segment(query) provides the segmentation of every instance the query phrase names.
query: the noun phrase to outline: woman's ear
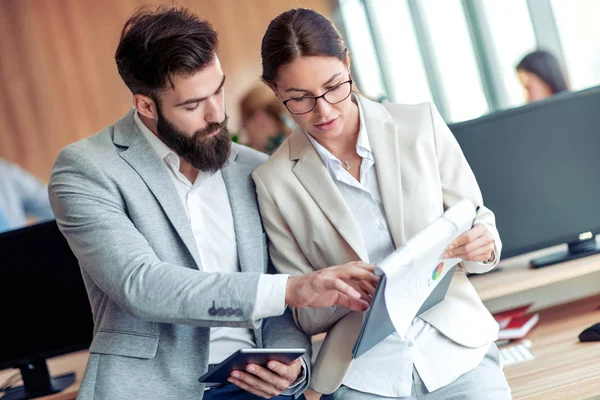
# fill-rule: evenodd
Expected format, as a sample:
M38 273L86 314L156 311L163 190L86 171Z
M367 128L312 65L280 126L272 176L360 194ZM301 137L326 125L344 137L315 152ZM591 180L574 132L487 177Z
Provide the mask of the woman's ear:
M345 64L348 70L350 71L351 67L351 59L350 55L347 55L345 59Z

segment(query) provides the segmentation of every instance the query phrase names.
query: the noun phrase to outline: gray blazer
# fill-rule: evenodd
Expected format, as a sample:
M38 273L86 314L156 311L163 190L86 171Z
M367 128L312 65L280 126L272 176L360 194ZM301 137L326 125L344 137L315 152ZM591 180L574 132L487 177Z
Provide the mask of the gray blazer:
M222 170L232 209L241 272L233 274L203 272L190 224L168 172L135 123L132 110L113 125L90 137L68 146L59 154L53 169L49 187L52 208L59 226L79 261L94 317L94 330L89 359L77 399L137 400L142 399L202 399L204 387L196 379L207 370L211 327L243 327L253 329L257 347L300 347L310 350L310 341L296 327L290 312L264 321L253 321L259 276L271 268L251 175L252 171L266 160L266 155L233 143L230 161ZM297 391L298 396L306 387L308 380ZM310 352L305 357L306 365L310 365ZM214 312L213 306L225 312Z

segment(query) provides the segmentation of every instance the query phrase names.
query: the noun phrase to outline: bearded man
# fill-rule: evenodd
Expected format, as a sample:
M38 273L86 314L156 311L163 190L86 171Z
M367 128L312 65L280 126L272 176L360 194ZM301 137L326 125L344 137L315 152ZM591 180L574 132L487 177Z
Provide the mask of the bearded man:
M241 399L302 397L310 377L310 341L296 326L288 307L326 307L336 304L357 310L367 309L368 303L352 285L362 279L373 280L372 267L355 263L326 269L305 276L293 277L266 273L271 267L251 176L252 171L266 160L266 155L230 142L224 104L225 77L217 55L217 34L208 22L184 8L163 7L139 10L125 23L115 57L119 74L133 95L133 107L123 118L98 133L62 149L54 166L49 187L51 203L58 225L78 259L94 316L94 335L87 366L77 399ZM198 382L198 377L239 349L256 347L269 348L306 348L306 356L288 365L273 361L264 366L249 364L246 371L233 372L229 384L207 386Z

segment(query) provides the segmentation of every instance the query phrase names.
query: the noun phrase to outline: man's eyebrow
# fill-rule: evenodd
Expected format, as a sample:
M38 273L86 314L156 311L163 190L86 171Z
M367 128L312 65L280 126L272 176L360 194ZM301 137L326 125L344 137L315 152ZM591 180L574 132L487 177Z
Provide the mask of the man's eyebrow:
M290 88L284 91L287 93L288 92L295 91L299 92L312 93L308 90L304 89L292 88ZM326 86L339 76L342 73L336 73L327 81L321 86Z
M196 98L188 99L181 103L175 105L175 107L179 107L194 103L198 103L203 101L207 99L208 97L209 96L201 98ZM220 91L223 87L225 82L226 77L224 74L220 85L219 86L215 91L213 94L215 94Z

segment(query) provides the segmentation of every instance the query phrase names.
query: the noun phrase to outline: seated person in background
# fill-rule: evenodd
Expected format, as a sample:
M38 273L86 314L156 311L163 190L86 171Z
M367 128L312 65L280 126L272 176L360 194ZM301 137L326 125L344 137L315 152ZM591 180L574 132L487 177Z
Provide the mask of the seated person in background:
M522 86L525 92L527 103L545 99L559 92L569 90L567 78L563 68L555 57L547 51L540 50L528 54L520 61L516 68Z
M27 218L33 218L37 220L53 219L53 215L51 210L46 186L35 177L18 166L0 158L0 232L11 230L27 225Z
M291 132L293 125L291 118L287 115L285 107L281 104L271 90L264 83L259 83L249 90L241 100L240 105L243 131L244 135L243 139L245 144L259 151L264 152L269 154L273 153Z

